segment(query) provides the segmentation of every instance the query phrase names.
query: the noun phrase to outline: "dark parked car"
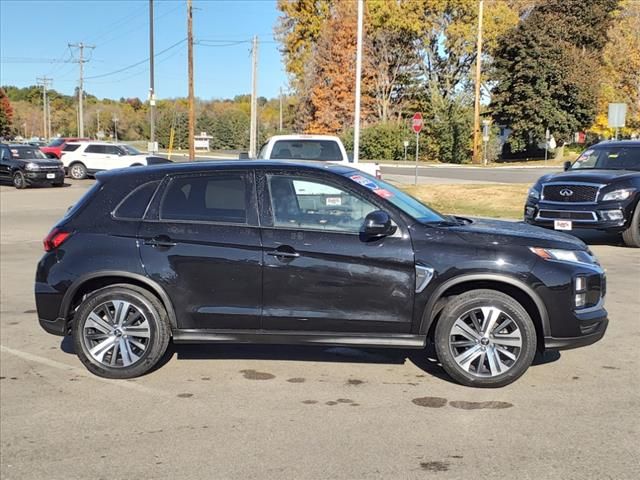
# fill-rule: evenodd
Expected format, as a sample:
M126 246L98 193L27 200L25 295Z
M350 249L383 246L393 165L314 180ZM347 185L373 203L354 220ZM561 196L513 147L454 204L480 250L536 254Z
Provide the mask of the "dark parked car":
M640 199L640 141L617 141L597 144L584 151L574 163L567 162L563 173L546 175L540 178L529 192L524 211L524 218L527 223L560 230L568 230L584 228L622 233L625 244L631 247L640 247L640 211L638 207Z
M0 144L0 181L7 183L12 183L16 188L21 189L25 188L30 185L45 185L47 184L59 187L64 184L64 169L61 161L49 158L36 147L28 145L4 145Z
M473 220L443 216L392 186L358 170L338 165L268 161L238 161L155 166L100 173L95 184L43 240L46 252L37 267L35 291L39 322L46 331L59 335L73 334L76 354L91 372L109 378L128 378L144 374L154 367L165 351L171 336L174 342L240 342L424 349L430 339L445 370L461 384L491 388L511 383L527 370L537 349L566 349L595 343L604 335L608 320L604 307L605 273L582 241L572 236L519 223Z

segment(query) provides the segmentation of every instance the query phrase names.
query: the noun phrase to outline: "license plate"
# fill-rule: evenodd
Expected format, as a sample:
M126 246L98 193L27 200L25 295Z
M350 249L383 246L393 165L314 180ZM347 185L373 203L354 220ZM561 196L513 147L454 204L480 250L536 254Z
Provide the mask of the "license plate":
M554 223L554 229L557 230L572 230L572 221L568 220L555 220Z
M46 173L46 178L49 179L53 179L55 178L55 174L53 173L48 173L47 175Z

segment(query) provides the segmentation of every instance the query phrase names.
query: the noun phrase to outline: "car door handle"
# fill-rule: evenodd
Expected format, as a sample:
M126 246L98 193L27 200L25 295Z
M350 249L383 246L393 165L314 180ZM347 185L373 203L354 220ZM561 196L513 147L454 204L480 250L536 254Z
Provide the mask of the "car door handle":
M150 246L162 248L169 248L177 245L177 243L172 241L169 237L163 236L159 236L151 239L144 240L144 244Z
M300 257L300 254L290 247L279 247L278 249L271 251L267 252L267 255L273 256L275 257L291 259Z

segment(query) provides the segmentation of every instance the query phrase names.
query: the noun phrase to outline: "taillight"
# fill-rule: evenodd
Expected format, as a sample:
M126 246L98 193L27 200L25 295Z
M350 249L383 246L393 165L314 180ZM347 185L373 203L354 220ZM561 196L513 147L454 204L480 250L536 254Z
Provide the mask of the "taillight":
M55 249L61 246L68 238L72 233L68 232L54 228L47 236L43 241L44 249L47 253L48 252Z

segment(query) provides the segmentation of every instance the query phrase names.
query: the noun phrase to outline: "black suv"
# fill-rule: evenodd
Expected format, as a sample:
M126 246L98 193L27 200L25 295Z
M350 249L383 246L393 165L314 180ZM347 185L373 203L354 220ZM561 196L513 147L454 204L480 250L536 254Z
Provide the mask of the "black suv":
M491 388L511 383L527 370L537 350L571 348L591 344L603 337L608 321L603 305L605 278L603 271L581 239L523 224L442 216L391 185L352 168L334 165L269 161L238 161L157 166L98 174L96 183L44 239L45 254L37 266L35 293L40 324L48 332L59 335L72 334L77 355L92 373L113 379L140 376L154 367L170 342L239 342L423 349L430 339L445 370L461 384Z
M56 159L50 159L35 146L27 145L8 145L0 144L0 181L13 184L18 189L23 189L30 185L52 185L58 187L63 186L65 174L62 162Z
M616 141L597 144L584 151L574 163L567 162L563 173L546 175L540 178L529 191L524 212L524 218L526 222L540 226L562 230L571 230L575 228L587 228L622 233L625 244L631 247L640 247L640 210L638 206L640 199L640 141Z

